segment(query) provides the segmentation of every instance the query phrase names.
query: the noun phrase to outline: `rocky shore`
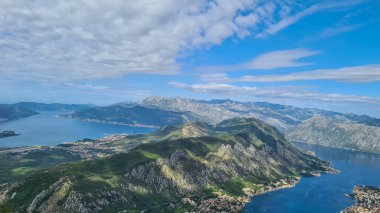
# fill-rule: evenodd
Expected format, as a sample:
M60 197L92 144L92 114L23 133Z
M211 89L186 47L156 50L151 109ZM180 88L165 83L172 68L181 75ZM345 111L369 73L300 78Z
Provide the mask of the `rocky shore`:
M353 206L346 209L341 212L344 213L376 213L380 212L380 188L371 186L355 186L354 189L354 193L349 195L348 196L355 200L356 202L357 203Z

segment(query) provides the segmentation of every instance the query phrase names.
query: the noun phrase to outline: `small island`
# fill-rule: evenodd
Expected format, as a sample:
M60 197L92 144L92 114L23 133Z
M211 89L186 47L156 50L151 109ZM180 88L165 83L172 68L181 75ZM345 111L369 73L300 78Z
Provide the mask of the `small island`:
M346 209L341 212L344 213L352 213L373 212L380 212L380 188L371 186L355 186L354 189L354 193L349 195L351 198L355 199L356 203L355 205Z
M0 138L15 136L21 135L19 134L17 134L13 131L7 130L3 130L1 131L0 129Z

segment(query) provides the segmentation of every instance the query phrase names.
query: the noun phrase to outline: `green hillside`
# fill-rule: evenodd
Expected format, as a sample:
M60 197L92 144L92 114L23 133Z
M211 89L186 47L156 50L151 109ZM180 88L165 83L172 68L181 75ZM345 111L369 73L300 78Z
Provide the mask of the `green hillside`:
M144 210L155 212L180 212L185 210L204 211L225 206L224 208L240 210L249 195L266 191L294 183L299 176L333 171L328 162L321 161L317 157L301 152L286 140L283 135L274 128L256 119L231 119L214 126L201 123L191 123L181 126L162 129L152 134L133 136L136 138L152 138L149 142L137 146L128 152L112 155L108 157L63 164L53 167L30 172L26 177L0 186L0 201L3 211L56 212L138 212ZM128 138L115 142L116 144L132 142ZM157 140L160 136L166 140Z

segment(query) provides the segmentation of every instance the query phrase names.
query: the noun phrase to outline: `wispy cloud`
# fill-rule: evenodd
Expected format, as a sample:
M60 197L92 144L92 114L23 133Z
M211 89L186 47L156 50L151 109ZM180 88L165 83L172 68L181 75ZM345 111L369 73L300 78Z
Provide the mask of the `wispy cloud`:
M106 86L101 85L85 84L81 84L69 83L64 84L67 86L73 87L78 89L95 90L104 90L109 88Z
M291 50L286 50L269 52L259 56L248 63L247 66L251 69L265 69L263 70L271 69L291 67L295 67L304 66L311 64L312 63L304 62L297 62L297 60L315 55L321 52L318 51L314 51L306 49L293 49Z
M273 100L281 101L286 100L304 100L302 101L309 100L329 102L348 102L369 103L373 103L380 104L380 99L373 98L364 96L358 96L341 94L331 93L328 94L322 93L301 87L282 86L278 87L256 87L240 86L236 86L229 84L217 84L213 83L207 84L195 84L191 85L175 82L170 82L169 84L177 88L180 88L197 93L223 95L230 98L243 97L248 100L253 100L259 97L268 99Z
M257 38L264 38L270 35L276 34L277 33L300 20L305 17L313 14L320 11L338 8L342 8L360 3L360 1L356 0L352 0L350 1L330 1L323 3L313 5L293 15L280 20L279 22L275 23L270 26L263 32L256 35Z
M321 69L309 71L280 75L259 75L255 76L251 75L247 76L243 76L238 78L230 78L226 75L222 76L224 74L219 74L219 76L201 76L202 81L215 82L286 82L293 81L316 80L332 80L336 81L361 83L366 82L375 82L380 81L380 64L374 64L372 65L367 65L351 67L346 67L335 69Z
M207 66L196 68L200 71L211 72L226 72L244 70L270 70L279 68L296 67L305 66L313 63L307 62L299 62L298 60L315 55L321 53L318 51L314 51L302 48L297 48L299 49L284 50L268 52L258 56L247 62L232 65L216 66Z
M324 29L318 36L320 38L326 38L330 37L347 32L357 29L360 26L356 25L348 25L346 26L341 26L337 27L337 26Z

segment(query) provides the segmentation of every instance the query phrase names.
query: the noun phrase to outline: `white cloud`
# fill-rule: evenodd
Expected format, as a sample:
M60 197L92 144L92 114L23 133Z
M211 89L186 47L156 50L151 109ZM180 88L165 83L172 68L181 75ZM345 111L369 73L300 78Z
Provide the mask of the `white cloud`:
M226 97L233 98L242 97L247 100L253 100L257 98L264 98L267 100L278 100L276 101L292 100L311 101L309 100L328 102L346 102L369 103L373 103L380 104L380 99L373 98L364 96L358 96L332 93L328 94L322 93L301 87L291 87L287 86L273 87L259 87L237 86L232 85L228 84L217 84L213 83L207 84L196 84L192 85L184 84L176 82L170 82L169 84L175 87L180 88L197 93L210 94L224 95Z
M2 0L0 6L0 74L6 76L14 76L25 79L69 80L73 79L100 78L110 76L119 76L127 73L170 74L177 73L180 68L176 61L179 53L183 50L197 48L203 46L219 44L226 38L255 26L255 22L243 21L242 13L253 8L266 7L253 0L239 0L235 1L223 0L149 0L133 1L115 0L111 1L99 0L56 0L48 1L40 0L32 1L26 0L22 1Z
M131 85L125 83L121 84L113 82L95 84L93 83L74 82L70 83L54 82L41 82L37 83L32 81L26 81L21 83L17 81L8 81L0 78L0 92L1 102L6 103L13 103L23 101L29 101L51 103L91 103L95 104L106 105L127 100L132 101L137 101L154 94L147 88L143 88Z
M299 49L284 50L268 52L258 56L250 61L244 63L232 65L216 66L207 66L196 68L200 71L211 72L224 72L246 70L268 70L280 68L295 67L310 65L312 63L306 62L298 62L297 60L315 55L321 53L318 51L314 51L301 48L297 48Z
M78 89L95 90L102 90L109 89L107 88L109 87L100 85L86 84L81 84L69 83L64 84L67 86L73 87Z
M204 74L200 76L202 78L199 80L203 81L208 82L227 82L231 80L226 73L213 73L209 74Z
M330 80L346 82L364 83L365 82L375 82L380 81L380 64L374 64L372 65L367 65L350 67L346 67L334 69L321 69L310 71L299 72L281 75L260 75L254 76L250 75L237 78L229 78L226 75L222 78L218 77L208 76L201 78L205 81L214 82L286 82L293 81L316 80Z
M302 62L297 62L298 59L300 59L318 54L319 53L321 53L317 51L313 51L305 49L291 49L293 50L289 50L275 51L263 54L249 62L246 66L250 68L251 69L272 69L290 67L294 67L305 66L310 64L312 63Z
M177 82L169 82L169 85L179 88L185 89L194 92L199 93L212 94L216 94L229 95L236 94L236 92L240 92L241 88L238 88L228 84L199 84L189 85ZM253 90L256 88L251 88L248 90Z
M257 35L264 30L274 34L273 25L279 20L286 20L302 8L292 1L236 0L147 0L132 1L116 0L111 1L101 0L37 0L33 1L25 0L1 0L0 5L0 76L9 78L70 81L76 79L99 78L114 76L120 76L130 73L161 74L174 74L179 72L181 66L176 62L183 52L206 46L218 45L225 39L232 36L244 37Z

